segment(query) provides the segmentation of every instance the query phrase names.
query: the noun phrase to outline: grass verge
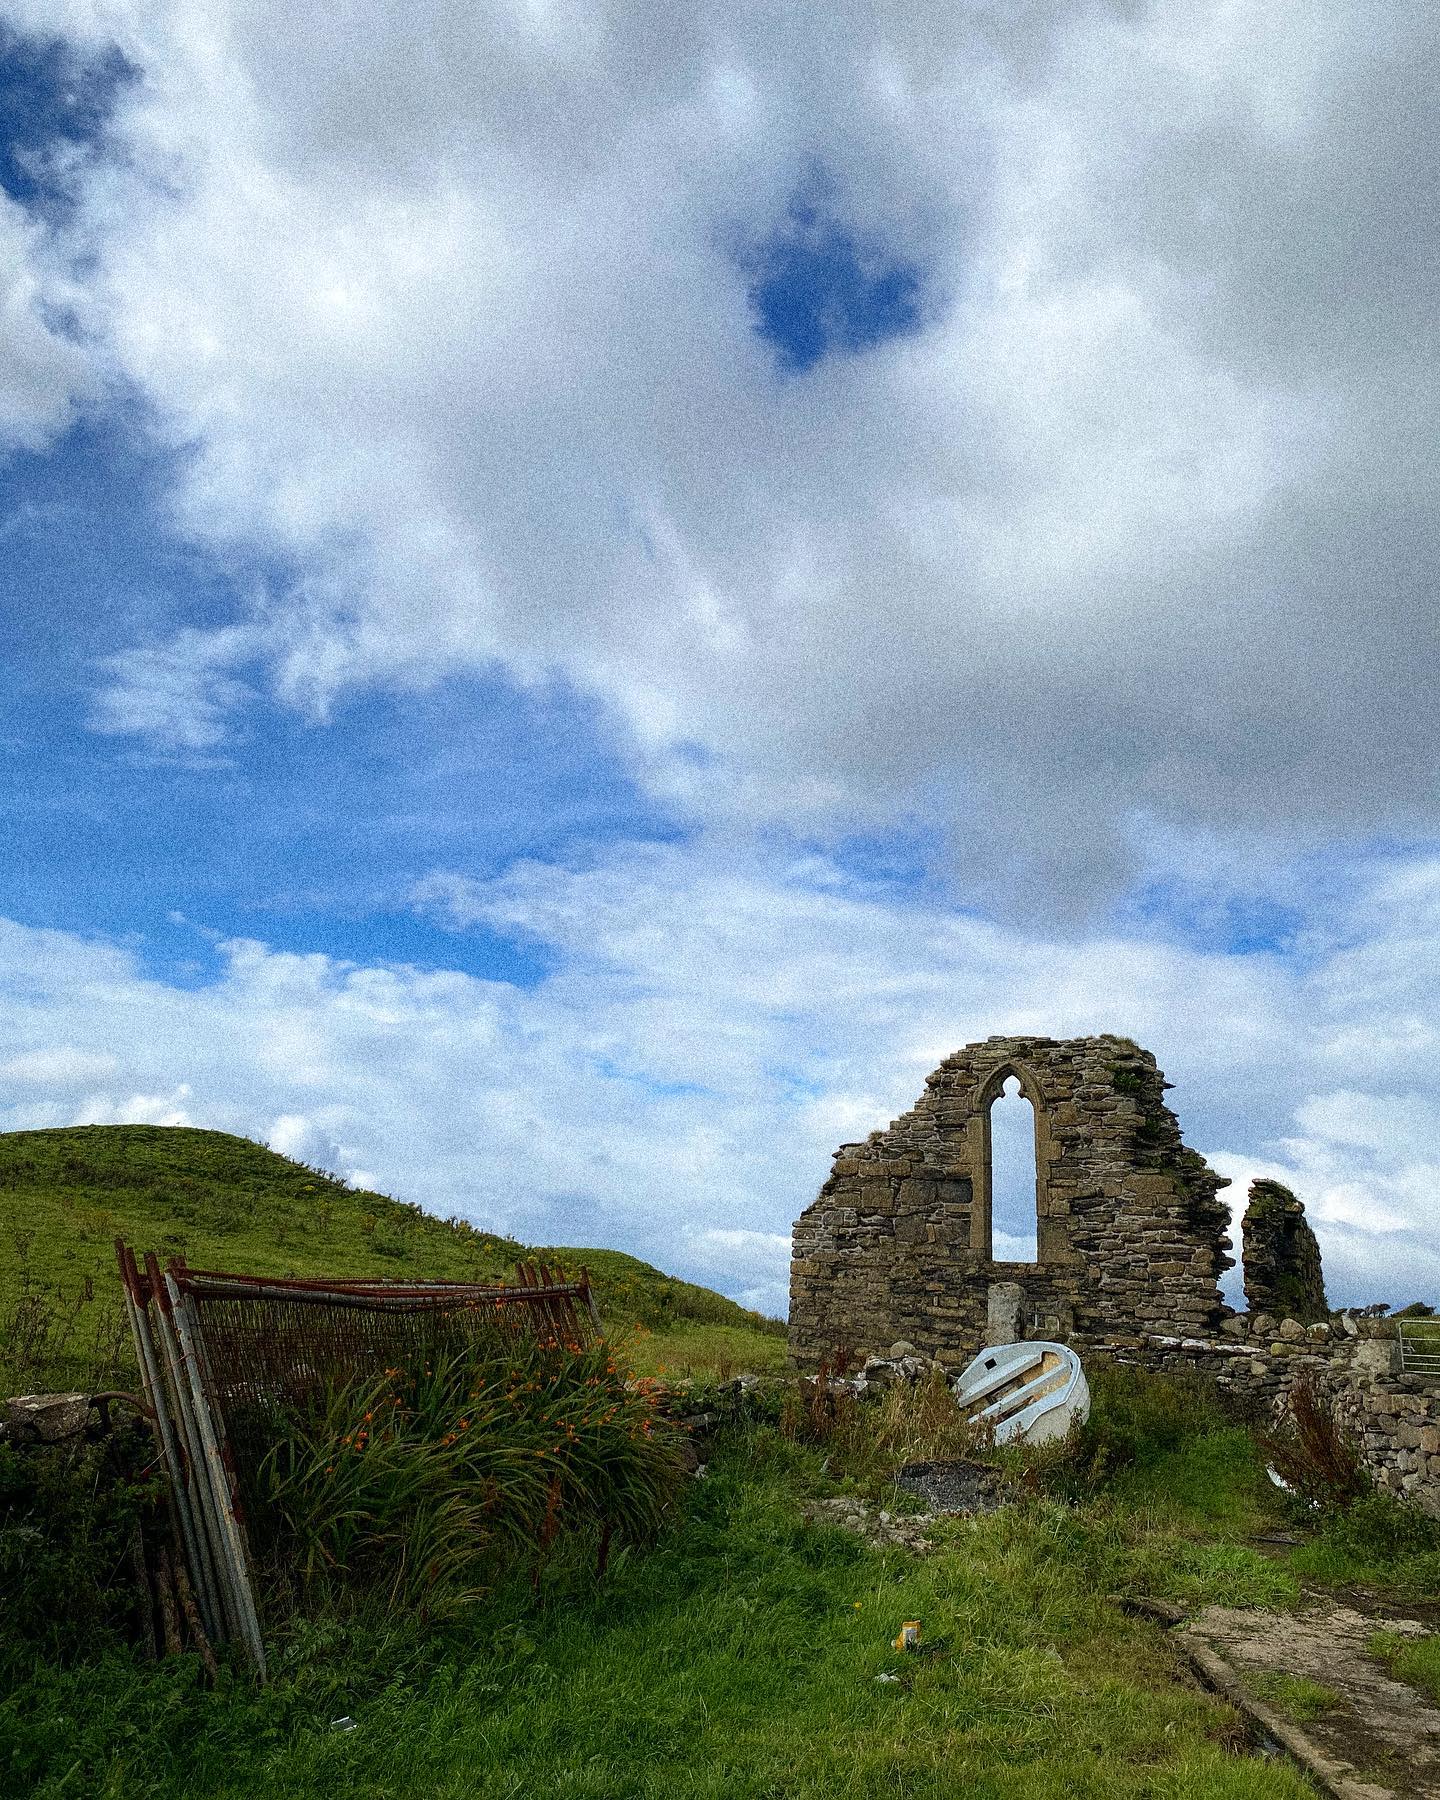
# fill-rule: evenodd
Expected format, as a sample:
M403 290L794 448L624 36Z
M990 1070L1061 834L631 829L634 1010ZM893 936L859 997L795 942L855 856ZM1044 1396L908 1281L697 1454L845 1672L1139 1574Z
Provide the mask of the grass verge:
M557 1545L533 1589L526 1565L474 1602L428 1620L329 1613L276 1634L273 1683L260 1693L232 1672L207 1689L189 1658L151 1667L114 1652L75 1669L42 1668L0 1707L0 1784L42 1795L153 1796L153 1800L310 1800L337 1793L391 1800L554 1794L565 1800L840 1800L1023 1799L1298 1800L1310 1790L1288 1768L1249 1756L1230 1709L1181 1679L1163 1632L1124 1613L1118 1595L1250 1603L1294 1598L1293 1580L1236 1536L1266 1518L1259 1465L1231 1426L1197 1414L1190 1435L1134 1423L1159 1395L1101 1383L1095 1430L1112 1446L1115 1472L1074 1500L1058 1492L1054 1463L1013 1461L1020 1499L998 1512L929 1526L936 1551L923 1560L806 1518L806 1501L847 1488L876 1492L885 1461L957 1446L925 1390L821 1422L801 1411L733 1426L685 1497L684 1514L651 1550L621 1549L603 1581L579 1546ZM923 1654L895 1653L890 1643L904 1619L922 1620Z

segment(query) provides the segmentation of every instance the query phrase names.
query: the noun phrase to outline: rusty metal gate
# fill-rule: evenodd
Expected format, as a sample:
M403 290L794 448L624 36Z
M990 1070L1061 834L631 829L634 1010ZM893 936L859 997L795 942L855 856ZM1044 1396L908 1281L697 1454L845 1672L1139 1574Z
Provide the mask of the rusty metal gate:
M193 1270L178 1256L163 1271L153 1252L139 1257L120 1239L116 1251L141 1372L167 1470L181 1546L205 1632L212 1643L235 1641L263 1677L265 1658L246 1523L246 1480L265 1451L263 1419L275 1408L302 1405L334 1385L367 1377L413 1353L505 1334L543 1333L574 1344L600 1333L599 1315L587 1272L570 1281L544 1264L520 1263L515 1284L285 1279Z

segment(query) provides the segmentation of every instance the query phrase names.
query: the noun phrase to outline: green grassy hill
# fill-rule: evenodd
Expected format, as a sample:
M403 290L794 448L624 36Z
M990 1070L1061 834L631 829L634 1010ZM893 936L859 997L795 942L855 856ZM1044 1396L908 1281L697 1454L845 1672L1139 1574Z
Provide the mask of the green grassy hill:
M541 1257L571 1269L588 1265L607 1328L627 1330L638 1367L770 1367L784 1359L783 1327L703 1287L671 1278L638 1259L613 1250L529 1247L345 1183L244 1138L207 1130L137 1125L110 1125L0 1134L0 1387L14 1392L20 1378L67 1376L81 1385L103 1366L119 1322L119 1291L113 1244L118 1236L165 1259L180 1252L193 1267L273 1275L486 1280L508 1279L517 1259Z

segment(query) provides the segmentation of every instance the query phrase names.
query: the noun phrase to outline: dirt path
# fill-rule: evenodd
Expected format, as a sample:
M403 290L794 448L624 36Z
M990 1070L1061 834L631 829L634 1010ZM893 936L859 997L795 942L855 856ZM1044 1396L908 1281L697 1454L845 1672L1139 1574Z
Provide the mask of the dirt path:
M1353 1777L1353 1792L1383 1800L1392 1795L1407 1800L1440 1800L1440 1710L1414 1689L1392 1678L1367 1647L1374 1633L1383 1631L1403 1637L1426 1637L1433 1627L1412 1618L1369 1616L1329 1601L1296 1614L1209 1607L1194 1615L1182 1629L1229 1663L1245 1686L1263 1699L1269 1676L1300 1677L1338 1693L1341 1701L1330 1710L1304 1720L1302 1730Z

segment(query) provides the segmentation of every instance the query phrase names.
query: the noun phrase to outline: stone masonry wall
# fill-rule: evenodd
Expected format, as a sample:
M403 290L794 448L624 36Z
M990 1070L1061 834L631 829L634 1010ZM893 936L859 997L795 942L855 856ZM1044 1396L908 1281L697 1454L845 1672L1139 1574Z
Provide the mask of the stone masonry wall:
M1440 1380L1401 1372L1399 1342L1393 1320L1343 1313L1307 1325L1265 1314L1234 1315L1224 1320L1218 1336L1183 1337L1161 1334L1129 1334L1089 1346L1115 1360L1172 1373L1201 1373L1257 1408L1273 1408L1299 1379L1310 1378L1329 1399L1341 1421L1353 1437L1378 1486L1440 1517Z
M1126 1038L996 1037L947 1056L913 1109L863 1143L842 1146L819 1196L795 1225L789 1341L795 1362L809 1368L836 1350L862 1356L903 1338L943 1361L960 1365L994 1337L995 1320L1015 1306L1007 1336L1052 1336L1074 1341L1138 1327L1193 1334L1215 1327L1223 1313L1217 1279L1228 1266L1227 1210L1215 1197L1225 1182L1184 1144L1153 1057ZM1036 1110L1037 1262L1017 1265L991 1259L989 1201L989 1107L1012 1074Z

